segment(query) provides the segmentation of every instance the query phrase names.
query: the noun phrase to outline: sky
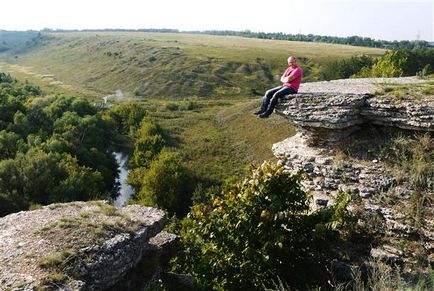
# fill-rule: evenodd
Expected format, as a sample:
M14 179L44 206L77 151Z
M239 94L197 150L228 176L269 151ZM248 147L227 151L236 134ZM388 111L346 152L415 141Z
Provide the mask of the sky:
M338 36L350 36L355 35L386 40L421 40L434 41L434 0L274 0L211 0L115 0L0 0L0 30L21 30L50 28L55 29L92 29L115 28L135 29L144 28L169 28L182 30L249 30L253 31L311 34Z

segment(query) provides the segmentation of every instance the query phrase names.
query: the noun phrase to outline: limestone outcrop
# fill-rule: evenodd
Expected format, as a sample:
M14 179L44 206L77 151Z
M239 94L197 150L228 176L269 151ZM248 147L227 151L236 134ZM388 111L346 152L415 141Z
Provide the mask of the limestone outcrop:
M276 108L276 112L290 119L298 128L300 132L304 133L311 143L315 143L334 142L345 138L358 129L360 124L369 124L386 126L418 131L434 131L434 100L432 99L418 103L410 102L395 102L383 96L376 96L369 94L333 93L306 93L291 95L284 97Z
M409 78L400 78L356 79L309 83L304 85L300 90L300 94L289 95L281 99L276 107L276 112L291 120L300 132L304 134L310 143L322 143L333 142L344 139L359 128L363 124L379 125L419 131L434 131L434 99L431 95L427 98L407 96L400 99L388 94L378 96L374 95L377 84L397 83L401 84L422 83L426 81L411 77Z
M335 141L343 139L356 130L357 126L365 122L361 114L361 110L366 105L366 99L370 96L366 94L333 93L305 93L290 95L282 98L276 108L276 112L284 116L292 121L299 131L305 135L311 143L321 143Z
M121 209L117 209L100 201L94 202L76 202L50 205L34 211L23 211L0 218L0 290L32 290L39 287L45 287L66 290L106 290L116 285L127 286L128 274L137 266L145 261L146 265L145 271L140 273L140 281L144 282L154 277L156 272L161 272L174 250L177 240L175 235L162 231L166 220L166 212L154 208L131 205Z
M376 83L399 82L407 83L424 82L414 78L408 78L388 80L384 78L380 80L371 79L343 80L307 84L299 90L304 93L291 95L281 100L276 108L277 113L289 119L295 126L297 131L296 135L273 145L273 154L285 162L288 169L296 171L301 170L306 174L306 179L302 182L303 188L313 194L313 208L326 207L333 203L339 191L349 192L356 202L351 207L353 211L358 213L361 222L368 224L379 223L372 227L382 236L391 237L390 241L373 246L371 253L372 258L398 263L412 262L413 269L417 264L414 250L410 250L410 246L426 257L426 262L434 266L434 215L433 206L427 203L419 209L421 216L415 225L415 217L409 216L409 210L421 194L407 182L397 180L391 168L378 158L363 154L364 158L336 154L350 144L356 145L367 144L374 148L378 138L385 139L388 133L403 130L407 132L434 132L434 97L430 95L413 98L406 96L399 98L385 94L375 96ZM432 186L423 193L427 197L434 197Z
M434 99L430 98L413 101L403 101L401 102L388 99L382 95L381 97L366 98L365 105L361 110L360 114L367 123L371 123L376 125L380 125L416 131L434 131Z

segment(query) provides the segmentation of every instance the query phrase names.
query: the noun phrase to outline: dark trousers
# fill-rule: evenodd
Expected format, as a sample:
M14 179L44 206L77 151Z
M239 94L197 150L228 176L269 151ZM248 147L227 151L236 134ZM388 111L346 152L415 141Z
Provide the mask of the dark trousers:
M266 91L264 98L263 96L263 98L262 103L260 108L260 112L267 115L270 115L273 111L277 103L279 98L285 95L293 94L297 93L294 89L290 87L279 86Z

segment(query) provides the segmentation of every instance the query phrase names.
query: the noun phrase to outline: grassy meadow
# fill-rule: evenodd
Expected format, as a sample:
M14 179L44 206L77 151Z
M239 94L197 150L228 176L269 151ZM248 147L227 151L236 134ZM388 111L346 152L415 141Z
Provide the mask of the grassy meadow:
M253 100L242 102L236 99L232 100L214 101L196 100L176 102L163 100L146 102L142 103L148 108L151 115L172 137L171 144L180 150L184 158L198 176L214 182L223 180L229 176L244 174L244 168L251 163L260 163L264 160L273 158L271 150L272 144L294 134L294 128L283 118L274 114L267 120L260 120L250 112L257 110L258 100ZM179 104L179 109L173 110L173 104ZM192 104L194 108L190 110L183 109Z
M206 180L220 182L232 175L238 175L250 163L272 158L271 145L294 134L292 126L280 116L273 116L267 120L257 119L252 113L259 105L261 96L266 89L279 84L280 75L285 68L288 55L296 55L304 71L304 81L316 81L322 66L328 62L361 54L380 57L385 50L340 45L256 39L227 36L161 33L121 32L79 32L75 33L49 33L30 47L11 52L0 54L0 71L9 73L19 80L27 80L42 87L46 92L83 96L99 102L107 95L122 91L122 101L140 102L172 137L172 145L176 146L195 175Z

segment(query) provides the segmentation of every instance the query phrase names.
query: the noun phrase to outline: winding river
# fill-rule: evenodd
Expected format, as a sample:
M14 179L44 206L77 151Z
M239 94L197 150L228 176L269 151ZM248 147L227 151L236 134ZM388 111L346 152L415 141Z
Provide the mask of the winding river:
M128 161L129 155L124 152L119 151L113 153L117 162L118 166L119 174L118 178L115 181L120 183L119 190L119 195L114 201L114 207L120 208L126 205L128 201L132 194L133 190L130 185L126 184L126 180L129 172L128 165Z

